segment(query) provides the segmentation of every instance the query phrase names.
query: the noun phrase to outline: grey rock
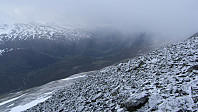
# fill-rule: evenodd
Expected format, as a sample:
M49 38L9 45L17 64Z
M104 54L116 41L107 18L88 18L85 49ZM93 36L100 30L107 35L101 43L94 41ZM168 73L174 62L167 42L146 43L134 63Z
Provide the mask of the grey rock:
M127 99L124 103L124 107L129 111L134 111L140 108L146 103L147 103L149 98L148 99L149 95L144 93L145 94L141 94L135 97L131 97Z

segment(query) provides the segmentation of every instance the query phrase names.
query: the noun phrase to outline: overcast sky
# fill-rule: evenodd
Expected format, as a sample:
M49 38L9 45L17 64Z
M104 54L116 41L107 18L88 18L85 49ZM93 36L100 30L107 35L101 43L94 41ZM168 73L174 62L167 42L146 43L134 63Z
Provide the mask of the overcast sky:
M135 32L147 32L155 34L160 37L167 37L171 38L175 37L182 38L191 35L196 32L198 32L198 0L0 0L0 23L18 23L16 22L25 23L29 22L44 23L50 23L61 24L70 23L87 25L92 27L105 26L109 26L117 28L124 31Z

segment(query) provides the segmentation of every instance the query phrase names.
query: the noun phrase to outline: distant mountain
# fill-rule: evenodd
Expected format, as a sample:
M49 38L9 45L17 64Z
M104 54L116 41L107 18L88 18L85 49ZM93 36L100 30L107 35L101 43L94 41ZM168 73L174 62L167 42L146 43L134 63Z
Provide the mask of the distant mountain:
M131 111L144 112L160 111L164 112L168 111L179 112L198 112L198 76L197 78L198 70L198 36L194 35L187 40L166 46L152 51L152 52L130 59L126 60L123 62L106 67L100 70L82 73L74 75L68 78L51 82L42 86L12 94L8 94L4 96L1 96L0 103L0 111L23 111L27 112L44 111L55 111L53 112L61 111L65 112L72 111L112 111L133 112Z
M59 40L63 41L65 40L69 40L73 41L82 39L86 38L90 38L91 34L87 32L86 31L85 29L74 27L76 26L63 26L51 25L33 24L11 24L13 25L5 24L1 24L0 27L0 34L1 34L0 38L0 42L3 43L7 42L8 41L24 40L41 39L55 40Z
M107 66L124 59L133 57L140 53L151 49L152 41L151 37L145 33L138 34L134 35L126 35L118 31L109 29L91 30L90 29L78 26L60 26L54 25L32 24L15 24L11 25L5 24L1 24L0 27L0 83L1 87L0 90L0 94L10 93L11 92L18 91L37 86L47 83L51 81L56 80L70 76L70 75L82 72L99 69L103 67Z

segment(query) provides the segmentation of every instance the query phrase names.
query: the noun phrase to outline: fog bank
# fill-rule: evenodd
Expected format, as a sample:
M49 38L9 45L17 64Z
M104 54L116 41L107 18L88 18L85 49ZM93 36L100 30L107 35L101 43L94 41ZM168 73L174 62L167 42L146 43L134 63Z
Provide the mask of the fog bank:
M30 22L43 23L66 24L75 24L84 25L90 28L96 28L103 27L114 28L123 32L126 33L130 32L131 33L145 32L153 35L154 38L159 42L164 40L171 41L181 40L190 36L194 33L198 31L198 6L197 8L198 1L196 0L158 0L8 0L4 1L0 1L0 23L14 23L21 22L19 23Z

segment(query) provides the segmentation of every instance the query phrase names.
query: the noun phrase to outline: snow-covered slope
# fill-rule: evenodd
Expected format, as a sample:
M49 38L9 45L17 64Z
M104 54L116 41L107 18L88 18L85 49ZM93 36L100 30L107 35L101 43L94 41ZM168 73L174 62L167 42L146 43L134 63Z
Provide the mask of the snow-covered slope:
M121 63L117 65L107 67L97 72L95 72L72 85L68 86L64 89L60 90L47 100L43 103L41 103L28 110L32 112L39 111L104 111L138 111L140 112L161 111L165 112L170 111L198 111L198 51L197 53L198 45L198 37L192 37L184 41L170 45L154 51L146 55L142 56L132 59L125 63Z
M86 38L90 38L91 36L91 34L86 31L85 28L71 27L73 26L67 27L69 26L63 26L51 25L33 24L11 24L13 25L5 24L1 24L0 27L0 44L1 44L8 41L25 40L38 39L42 39L59 40L69 40L74 41Z

